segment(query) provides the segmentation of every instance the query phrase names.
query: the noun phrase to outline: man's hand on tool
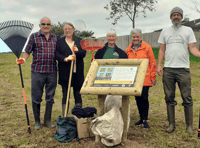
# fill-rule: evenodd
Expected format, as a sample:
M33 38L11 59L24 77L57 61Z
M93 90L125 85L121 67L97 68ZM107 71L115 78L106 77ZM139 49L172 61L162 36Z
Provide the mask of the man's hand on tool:
M75 55L70 55L64 59L65 62L72 61L76 60L75 59Z
M20 65L18 64L23 64L26 60L24 58L20 58L16 60L17 64Z

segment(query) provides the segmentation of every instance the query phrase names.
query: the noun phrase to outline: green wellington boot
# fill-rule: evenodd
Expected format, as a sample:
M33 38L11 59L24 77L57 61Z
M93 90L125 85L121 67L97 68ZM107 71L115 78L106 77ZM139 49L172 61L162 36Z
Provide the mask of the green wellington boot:
M167 112L169 124L169 126L166 130L167 133L170 133L174 132L175 128L175 107L170 105L167 105Z
M186 132L191 133L193 133L193 106L186 106L188 107L184 107L185 116L186 124Z

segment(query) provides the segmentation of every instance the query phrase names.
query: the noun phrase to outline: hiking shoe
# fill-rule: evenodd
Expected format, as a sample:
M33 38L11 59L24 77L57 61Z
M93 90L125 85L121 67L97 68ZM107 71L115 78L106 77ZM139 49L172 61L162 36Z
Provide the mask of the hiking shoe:
M150 129L150 127L146 120L144 120L143 125L144 129Z
M143 120L140 119L139 121L134 124L137 126L143 126Z

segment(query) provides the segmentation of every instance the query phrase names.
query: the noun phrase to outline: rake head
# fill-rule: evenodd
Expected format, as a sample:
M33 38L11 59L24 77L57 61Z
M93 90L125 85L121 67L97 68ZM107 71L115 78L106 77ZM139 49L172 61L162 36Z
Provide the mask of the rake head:
M8 21L0 23L0 37L5 43L13 52L17 57L18 58L20 57L22 50L25 44L27 39L33 28L33 24L24 21L16 20L11 20L13 21Z

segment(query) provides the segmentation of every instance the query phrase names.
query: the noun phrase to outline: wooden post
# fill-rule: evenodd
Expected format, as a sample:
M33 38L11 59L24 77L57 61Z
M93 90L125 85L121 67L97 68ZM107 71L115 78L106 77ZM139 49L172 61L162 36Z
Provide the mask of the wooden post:
M99 111L99 116L102 116L104 113L104 104L106 96L107 95L98 95L98 105L100 110Z
M102 116L104 113L104 104L106 96L107 95L98 95L98 103L99 109L98 116ZM95 143L99 143L100 141L100 137L101 136L97 135L95 137Z
M98 115L100 116L104 114L104 104L106 95L122 95L122 111L121 109L124 126L122 137L122 143L125 143L127 139L127 126L128 118L129 100L129 96L141 96L144 81L147 69L149 63L149 59L94 59L89 70L85 80L82 86L80 93L86 95L98 95L98 104L99 108ZM118 66L136 66L138 67L137 72L135 79L134 87L93 87L94 82L99 68L101 66L109 66L113 67ZM100 137L96 135L95 139L95 143L99 143L100 141Z
M122 116L124 124L123 132L122 137L122 143L125 143L127 139L127 129L128 117L129 103L129 96L122 96Z

